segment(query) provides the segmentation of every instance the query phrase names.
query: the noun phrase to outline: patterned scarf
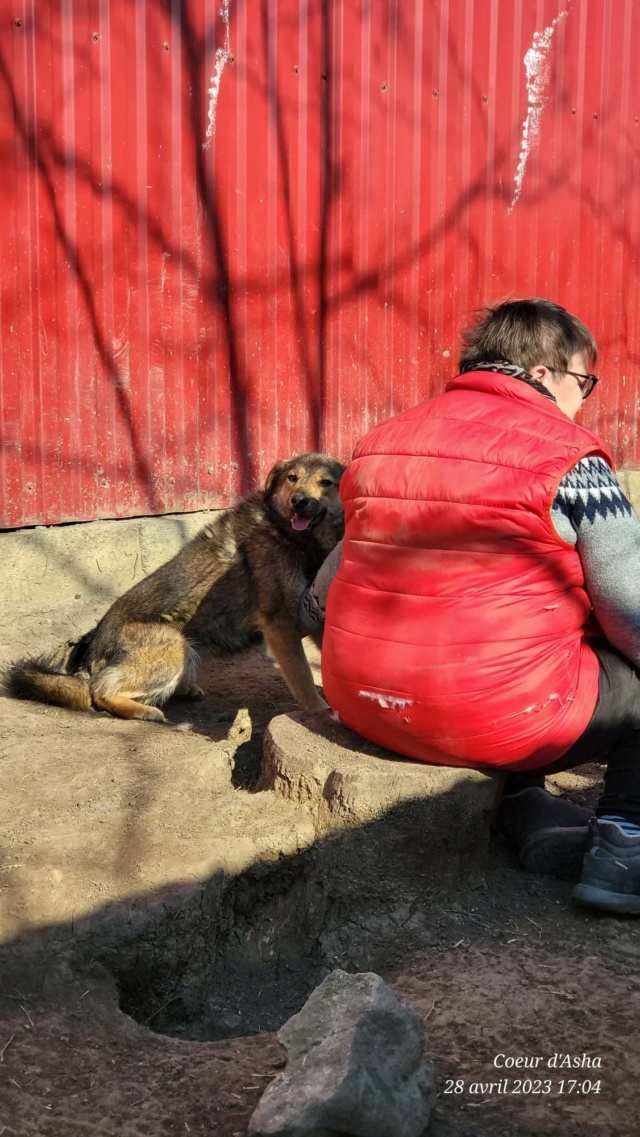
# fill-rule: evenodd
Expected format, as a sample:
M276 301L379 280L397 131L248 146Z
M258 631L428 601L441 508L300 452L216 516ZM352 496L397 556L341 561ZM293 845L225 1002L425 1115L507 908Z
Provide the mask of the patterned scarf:
M461 365L460 374L472 371L486 371L503 374L521 380L555 403L555 398L549 390L531 376L529 372L524 369L505 360L490 362L472 362Z

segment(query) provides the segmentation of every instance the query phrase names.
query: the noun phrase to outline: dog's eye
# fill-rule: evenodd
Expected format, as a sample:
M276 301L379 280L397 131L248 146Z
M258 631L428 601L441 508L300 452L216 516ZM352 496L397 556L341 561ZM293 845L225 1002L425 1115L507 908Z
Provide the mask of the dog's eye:
M287 481L293 484L298 480L296 475L292 473L287 476Z
M335 484L328 478L325 478L320 480L319 484L321 488L329 488Z

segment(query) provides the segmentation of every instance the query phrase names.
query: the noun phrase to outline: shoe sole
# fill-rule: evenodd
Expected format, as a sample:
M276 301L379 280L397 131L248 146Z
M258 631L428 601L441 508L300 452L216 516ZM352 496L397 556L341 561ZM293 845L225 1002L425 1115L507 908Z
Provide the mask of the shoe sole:
M587 826L578 826L569 828L558 828L538 831L525 842L519 856L519 862L522 869L530 873L553 876L563 879L576 881L580 880L585 852L587 851L589 831Z
M578 884L572 891L572 899L586 906L619 915L640 915L640 896L616 893L590 885Z

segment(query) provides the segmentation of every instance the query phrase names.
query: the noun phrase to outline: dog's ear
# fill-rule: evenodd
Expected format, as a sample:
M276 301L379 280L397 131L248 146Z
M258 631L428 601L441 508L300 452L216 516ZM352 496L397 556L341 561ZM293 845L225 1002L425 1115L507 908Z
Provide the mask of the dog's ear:
M267 476L265 487L265 492L267 496L273 493L281 476L285 470L290 464L292 459L278 461L272 468Z
M343 475L345 472L347 467L334 458L329 455L326 464L327 475L335 479L337 485L339 486Z

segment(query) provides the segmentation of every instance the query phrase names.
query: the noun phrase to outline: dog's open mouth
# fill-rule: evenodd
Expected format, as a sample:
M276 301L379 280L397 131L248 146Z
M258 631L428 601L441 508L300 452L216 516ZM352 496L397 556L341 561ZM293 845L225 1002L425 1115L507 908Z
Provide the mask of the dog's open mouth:
M295 511L291 516L291 526L295 531L302 532L312 528L320 522L324 515L325 511L321 509L314 516L309 517Z

